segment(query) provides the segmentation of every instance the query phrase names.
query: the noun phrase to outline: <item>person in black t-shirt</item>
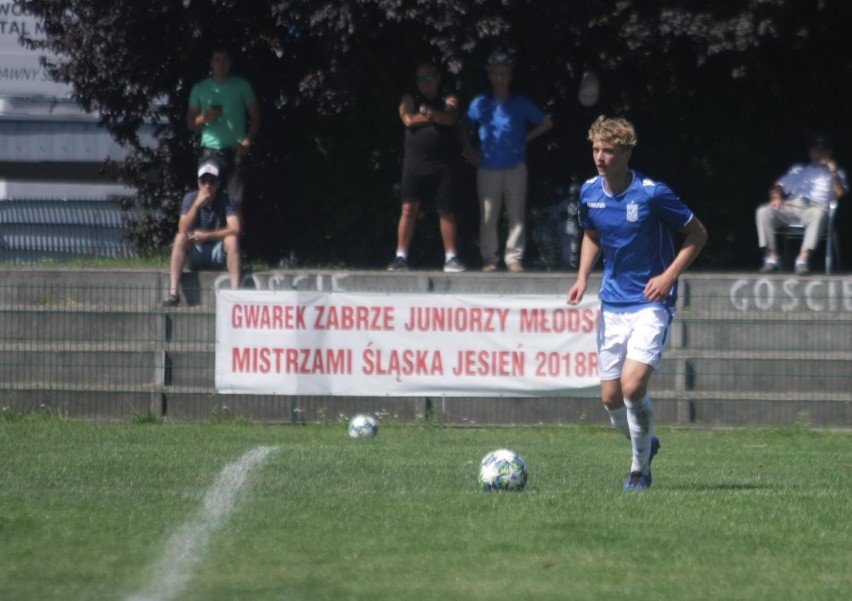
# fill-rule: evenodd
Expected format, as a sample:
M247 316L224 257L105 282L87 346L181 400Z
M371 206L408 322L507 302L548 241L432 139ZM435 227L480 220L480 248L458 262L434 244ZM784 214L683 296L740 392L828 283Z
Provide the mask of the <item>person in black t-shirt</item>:
M463 272L465 268L456 255L456 223L453 207L455 199L455 177L453 165L453 156L455 152L455 127L459 118L457 98L453 95L441 96L441 74L438 66L431 62L425 62L417 65L416 72L417 91L403 96L399 106L400 118L405 126L404 153L402 176L402 206L398 229L396 257L389 267L388 271L404 271L408 269L408 252L414 233L421 202L429 197L433 198L439 216L440 228L445 250L444 272Z

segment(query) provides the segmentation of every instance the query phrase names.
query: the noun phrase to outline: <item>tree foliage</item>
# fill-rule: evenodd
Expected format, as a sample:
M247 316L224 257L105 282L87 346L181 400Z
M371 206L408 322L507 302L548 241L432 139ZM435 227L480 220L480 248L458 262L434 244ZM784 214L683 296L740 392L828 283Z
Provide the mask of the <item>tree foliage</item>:
M533 0L147 0L23 0L26 8L44 19L48 36L45 45L62 59L51 68L56 79L73 84L78 102L101 113L103 125L132 151L126 161L113 167L119 176L140 190L133 202L147 214L136 230L141 246L161 250L170 241L182 190L193 183L197 139L183 124L190 87L206 75L210 45L223 40L236 50L236 70L253 82L264 116L263 132L253 150L246 215L247 251L255 258L275 259L296 253L303 262L368 267L383 264L394 248L403 129L396 114L399 97L411 80L414 62L427 55L441 60L464 103L486 87L482 61L496 44L517 48L516 87L549 109L558 128L530 147L531 205L547 202L553 184L593 173L584 132L599 113L622 114L636 122L640 140L633 166L670 183L710 227L711 244L702 261L717 267L737 267L757 260L752 212L773 179L792 162L804 159L804 135L809 127L833 131L841 164L849 155L850 66L845 31L852 9L843 0L728 0L710 3L696 0L602 0L598 2L540 2ZM476 234L476 211L469 173L459 201L462 236L471 255ZM597 105L586 108L577 102L577 87L584 70L594 69L603 84ZM157 148L140 147L136 134L143 121L159 124ZM422 246L435 243L429 227L417 228Z

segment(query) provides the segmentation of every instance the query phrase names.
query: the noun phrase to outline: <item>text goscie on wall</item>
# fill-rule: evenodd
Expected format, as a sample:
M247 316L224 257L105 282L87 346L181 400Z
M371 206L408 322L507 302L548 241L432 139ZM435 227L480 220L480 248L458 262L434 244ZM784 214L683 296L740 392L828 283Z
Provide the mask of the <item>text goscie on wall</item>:
M591 297L578 306L566 306L564 296L520 295L473 295L398 294L280 291L217 291L216 318L216 389L222 393L372 396L516 396L568 395L588 391L598 385L596 334L599 311L597 299Z

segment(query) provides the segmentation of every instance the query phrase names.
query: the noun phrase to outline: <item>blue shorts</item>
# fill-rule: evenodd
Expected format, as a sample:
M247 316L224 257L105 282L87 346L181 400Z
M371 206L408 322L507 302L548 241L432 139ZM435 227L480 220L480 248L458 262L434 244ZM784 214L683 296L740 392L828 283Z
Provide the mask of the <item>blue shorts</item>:
M226 263L226 254L223 244L223 240L213 242L209 242L194 244L188 258L190 269L195 270L209 268L220 267Z

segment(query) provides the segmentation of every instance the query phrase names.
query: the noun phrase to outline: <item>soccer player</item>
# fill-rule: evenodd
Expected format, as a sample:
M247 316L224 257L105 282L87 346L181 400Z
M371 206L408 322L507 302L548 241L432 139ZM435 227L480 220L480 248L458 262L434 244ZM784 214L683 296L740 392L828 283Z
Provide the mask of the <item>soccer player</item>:
M641 490L652 486L651 463L661 444L653 434L654 411L648 391L649 379L660 363L670 324L674 316L678 278L699 254L707 239L706 229L694 214L666 184L645 177L627 166L638 140L633 125L624 119L601 116L591 126L588 135L598 175L586 181L581 189L579 214L584 233L577 276L567 295L568 304L579 304L586 290L588 278L599 257L603 255L603 275L599 295L602 307L598 333L598 350L602 400L614 427L632 441L632 464L623 490Z

